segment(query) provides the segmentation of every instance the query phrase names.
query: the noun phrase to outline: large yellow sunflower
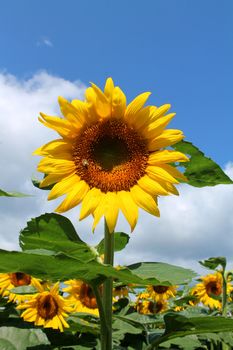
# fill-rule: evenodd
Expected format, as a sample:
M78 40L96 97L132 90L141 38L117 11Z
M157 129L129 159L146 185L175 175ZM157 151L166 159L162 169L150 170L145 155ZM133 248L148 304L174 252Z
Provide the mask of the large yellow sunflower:
M221 309L221 305L222 305L221 301L222 289L223 285L222 274L219 272L214 273L216 274L211 274L201 277L202 282L197 284L191 291L192 296L193 295L201 302L205 305L212 309L214 308L219 309ZM229 295L233 289L233 287L229 281L227 284L227 295ZM220 300L217 299L219 296Z
M65 298L70 301L73 306L73 310L74 312L78 312L89 313L94 315L99 316L99 312L96 299L93 290L89 285L84 282L80 280L75 280L73 279L63 282L69 286L63 289L64 292L68 293L68 296Z
M38 166L38 170L46 175L40 186L45 187L49 185L53 185L48 197L49 201L65 194L65 198L57 208L55 212L62 213L82 203L80 215L80 221L91 214L94 216L93 231L101 218L105 217L110 233L114 230L117 221L119 210L121 210L133 230L138 220L138 208L142 208L151 214L158 216L157 197L172 194L179 194L174 185L178 183L178 179L187 180L171 163L188 161L188 158L183 154L173 150L163 150L167 147L183 139L183 134L180 130L172 129L164 130L176 113L166 114L170 108L169 103L159 107L151 106L144 106L150 94L149 92L142 93L127 105L126 97L120 88L115 86L112 79L108 78L103 92L94 84L86 90L86 101L74 100L70 102L60 96L59 102L64 118L54 117L41 113L40 122L56 131L61 137L37 149L34 153L43 157Z
M169 299L170 298L175 297L177 289L177 286L172 286L154 285L150 285L148 286L147 287L147 291L150 299L152 299L157 302L161 301L165 301Z
M73 308L70 302L59 295L59 283L58 283L46 290L42 285L38 286L39 292L35 294L30 296L31 297L24 301L16 308L22 310L24 310L21 316L25 321L32 322L38 326L43 326L44 328L48 328L59 329L62 333L64 327L68 328L69 326L65 319L69 315L66 313L72 312Z
M147 315L161 313L167 310L168 309L168 305L166 301L165 300L161 300L156 302L151 300L144 300L140 299L136 301L136 310L141 314L145 314Z
M0 293L3 297L7 297L10 302L20 302L25 299L27 299L27 295L11 293L11 289L17 287L29 285L34 286L36 289L39 283L40 283L39 280L27 274L20 272L16 272L14 273L1 273L0 276Z

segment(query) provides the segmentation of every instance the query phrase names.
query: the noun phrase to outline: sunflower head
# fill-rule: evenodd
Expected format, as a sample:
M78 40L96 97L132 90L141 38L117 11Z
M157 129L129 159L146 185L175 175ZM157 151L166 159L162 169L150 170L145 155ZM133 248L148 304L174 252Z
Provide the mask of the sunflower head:
M73 311L70 301L63 298L59 293L59 283L57 283L48 289L44 289L42 285L40 285L38 293L34 294L29 297L18 306L17 309L24 310L21 315L24 320L30 322L34 322L35 325L40 326L47 328L59 329L62 332L64 328L68 328L69 326L64 318L68 317L68 313Z
M104 92L94 84L86 90L84 101L76 100L69 102L63 98L59 98L60 107L64 118L52 117L41 113L40 121L46 126L55 130L61 137L39 148L34 153L43 157L38 166L38 170L46 175L40 186L54 185L47 199L54 199L65 194L64 200L55 210L60 213L64 212L82 203L80 220L92 214L94 218L93 230L104 215L110 232L114 230L117 221L119 210L121 210L133 230L138 220L138 209L141 208L153 215L158 216L157 197L163 195L178 194L174 184L186 178L171 164L189 160L183 153L163 149L181 140L184 136L180 130L170 129L165 129L175 113L167 113L171 105L166 104L159 107L145 105L150 93L146 92L139 95L127 105L126 96L119 87L115 86L111 78L107 78Z

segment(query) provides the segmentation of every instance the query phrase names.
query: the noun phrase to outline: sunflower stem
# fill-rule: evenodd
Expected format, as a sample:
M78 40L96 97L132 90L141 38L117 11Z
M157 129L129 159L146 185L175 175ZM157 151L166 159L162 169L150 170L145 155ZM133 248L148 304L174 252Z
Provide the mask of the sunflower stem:
M94 284L92 286L96 299L99 311L100 318L101 330L101 346L102 348L105 341L103 335L103 331L108 328L106 327L108 326L106 320L105 310L104 309L102 300L101 295L99 289L99 287Z
M113 280L111 277L106 279L104 283L103 290L103 306L105 314L106 322L106 327L103 329L101 326L101 350L112 350L112 296L113 284ZM114 232L110 233L105 219L105 224L104 247L104 264L108 264L113 266L114 258Z

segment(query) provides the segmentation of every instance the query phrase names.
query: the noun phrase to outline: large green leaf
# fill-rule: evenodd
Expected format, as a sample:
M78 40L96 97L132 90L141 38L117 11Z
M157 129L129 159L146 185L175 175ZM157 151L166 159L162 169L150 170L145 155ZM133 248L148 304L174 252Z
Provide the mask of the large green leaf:
M166 341L180 337L184 337L185 336L194 334L198 335L199 334L221 332L225 332L232 331L233 327L233 319L221 317L222 316L214 317L209 316L203 317L205 316L199 317L192 317L188 318L178 313L168 313L164 316L165 326L165 330L164 334L160 337L156 337L150 346L148 346L147 350L151 350L160 344Z
M4 272L6 273L20 271L34 276L39 278L53 280L53 281L64 280L75 278L85 280L91 283L98 279L99 283L104 281L107 277L112 277L124 283L148 284L148 280L144 280L131 272L130 270L126 269L118 270L109 265L105 265L93 260L94 261L84 261L82 258L76 259L63 253L58 253L54 255L35 254L24 252L12 252L0 250L0 272ZM156 282L159 283L158 279Z
M25 194L18 192L11 192L5 191L1 189L0 190L0 196L13 197L30 197L30 195Z
M151 284L156 284L156 282L152 280L156 279L160 281L160 284L167 285L185 284L189 282L193 278L197 275L194 271L184 268L178 266L172 265L166 263L152 262L144 262L142 263L138 263L128 266L128 267L133 273L142 278L151 279Z
M115 252L120 251L125 248L125 247L129 241L129 237L130 238L128 234L121 232L115 232L114 235L114 250ZM104 239L100 241L100 242L96 247L97 250L100 255L104 253Z
M212 270L214 270L220 265L222 266L223 270L224 271L225 271L226 265L226 258L224 257L212 257L205 260L199 262L201 265Z
M24 329L13 327L7 327L1 326L0 329L0 349L5 350L20 350L27 349L30 347L47 345L50 344L50 343L47 337L43 331L39 329Z
M233 182L213 160L205 156L204 153L191 143L186 141L182 141L172 146L174 149L190 156L190 161L180 164L180 165L185 167L184 175L188 178L188 184L197 187L214 186L218 184L232 184Z
M80 239L73 226L69 219L61 215L52 213L48 214L45 214L38 217L30 220L27 224L26 228L21 231L19 240L21 248L25 251L39 249L54 251L55 253L60 252L65 252L66 254L84 262L85 261L89 261L95 259L97 253L90 247Z

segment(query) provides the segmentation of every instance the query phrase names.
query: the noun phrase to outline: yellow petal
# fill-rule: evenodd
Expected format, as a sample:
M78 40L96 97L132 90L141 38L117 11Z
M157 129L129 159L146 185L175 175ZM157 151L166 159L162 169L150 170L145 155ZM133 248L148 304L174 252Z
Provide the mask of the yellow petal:
M146 173L153 179L156 181L160 179L173 183L179 183L175 178L161 166L162 167L156 166L148 166L146 169Z
M138 184L142 189L148 193L153 196L164 195L168 195L168 192L156 181L152 179L147 175L144 176L138 180Z
M87 183L84 181L82 180L76 184L71 192L69 192L67 196L63 202L57 207L55 211L59 213L65 212L66 211L78 205L83 199L87 193L89 189L89 187Z
M113 232L115 227L118 215L118 205L116 195L114 192L109 192L105 194L103 192L101 195L101 199L99 203L99 204L94 212L93 232L95 230L96 226L102 217L105 216L106 220L110 233Z
M85 119L78 109L67 100L64 98L60 96L59 95L58 100L62 114L64 115L67 120L68 120L79 129L80 128L84 125L85 121Z
M79 219L81 220L88 216L89 215L94 212L100 201L102 196L100 190L96 188L92 188L87 194L84 199L82 203L82 205L80 213L80 217Z
M165 170L175 178L185 181L189 181L188 180L183 173L182 173L175 167L168 164L164 164L162 165Z
M153 110L153 112L151 116L151 121L154 121L166 114L171 107L171 105L169 104L165 104Z
M47 157L46 157L39 162L37 170L46 174L54 173L59 174L66 174L69 172L75 171L75 165L73 161L69 160L62 159L58 159Z
M61 154L69 152L71 153L72 149L72 144L62 139L56 139L58 140L54 140L42 146L33 152L33 155L38 155L42 156L53 155Z
M146 92L137 96L127 107L125 113L125 118L127 121L131 121L129 120L143 107L149 97L151 93L150 92Z
M131 228L131 232L133 231L137 223L138 217L138 207L135 203L129 191L118 191L117 194L119 205L119 207L124 215L126 219L129 223Z
M159 135L168 124L173 118L175 115L175 113L172 113L158 119L147 126L141 131L143 135L146 139L152 139Z
M63 180L55 184L49 194L48 199L49 200L51 200L63 195L66 193L71 192L74 187L79 183L80 179L78 176L78 175L75 174L75 175L64 178Z
M146 192L141 189L138 185L136 185L132 187L130 191L133 199L136 204L144 210L155 216L160 216L159 210L157 206L157 204L153 197Z
M169 150L163 150L161 151L155 152L149 155L148 164L153 165L155 165L159 163L166 163L181 162L185 162L189 161L189 158L184 154L180 152Z
M146 125L150 119L151 111L152 106L146 106L133 115L128 122L131 125L137 130L139 131L142 127Z
M111 115L111 106L107 98L104 93L103 93L99 87L92 83L92 88L94 91L96 95L95 105L96 111L100 117L105 118Z
M159 135L154 138L150 139L148 143L148 147L149 151L153 151L157 150L161 148L170 146L180 141L184 138L182 131L174 129L166 129L168 130L163 130L163 132Z
M115 87L113 91L112 100L112 117L115 118L121 119L124 115L126 107L126 97L125 95L119 87Z
M67 120L57 117L48 116L43 113L40 113L41 118L40 116L38 119L40 122L49 128L50 128L56 131L63 137L69 138L73 138L77 136L77 132L78 132L77 128L73 125Z
M114 83L112 78L110 77L108 78L107 78L104 90L104 93L109 100L111 101L112 99L112 95L114 88Z
M85 102L75 99L71 101L71 103L77 110L80 115L82 115L85 122L85 123L89 124L94 122L98 119L96 119L96 115L90 114L88 108L88 104Z
M117 197L116 193L112 192L108 192L110 193L107 193L108 201L108 209L105 214L105 217L110 234L111 233L114 231L117 221L119 210L118 204Z
M51 185L60 181L64 178L68 176L71 176L75 174L74 172L70 173L69 171L67 174L53 174L53 173L46 176L40 183L40 188L46 187Z

